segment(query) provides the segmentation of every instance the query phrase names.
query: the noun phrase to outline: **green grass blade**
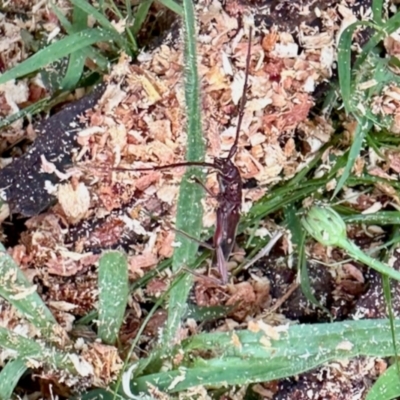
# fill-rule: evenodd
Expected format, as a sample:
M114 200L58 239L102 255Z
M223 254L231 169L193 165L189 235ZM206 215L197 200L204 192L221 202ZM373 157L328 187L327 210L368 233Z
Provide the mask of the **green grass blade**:
M356 23L351 25L343 31L340 37L338 47L338 71L340 92L342 97L345 109L348 115L352 112L353 108L351 100L351 94L352 90L351 81L351 50L352 38L355 31L362 23Z
M132 34L137 35L146 19L150 8L153 3L153 0L145 0L141 2L140 3L135 14L135 17L134 22L132 28Z
M338 64L339 86L345 109L347 114L350 114L356 110L357 106L352 100L352 92L354 89L352 82L351 53L352 38L356 30L361 26L368 27L376 29L376 25L364 21L360 21L352 24L343 31L340 37L338 47ZM355 64L354 69L355 71L362 64L360 55ZM362 56L364 61L368 53L365 53L363 48ZM373 45L370 50L374 47Z
M366 397L366 400L389 400L397 398L400 394L400 379L397 370L396 365L392 365L381 375L370 390Z
M358 247L352 242L348 241L346 245L340 246L339 247L343 248L349 255L351 257L358 261L362 262L381 274L388 276L390 278L400 281L400 272L377 260L371 257L366 254Z
M50 5L54 13L59 21L61 25L66 31L69 34L74 33L76 32L73 27L71 23L62 12L58 6L55 3L51 2Z
M208 333L198 335L187 341L184 347L188 362L177 370L162 372L137 378L131 381L132 392L147 391L150 385L154 385L160 389L170 392L176 392L200 385L242 385L254 382L265 382L292 376L308 371L330 361L361 356L387 357L393 355L392 338L388 320L360 320L334 323L310 324L275 327L277 335L274 339L261 331L256 333L247 330L224 333ZM400 321L395 321L396 334L400 332ZM200 359L198 353L209 355L207 359Z
M366 174L364 174L359 177L351 176L348 179L347 184L348 186L367 185L373 185L377 183L388 184L393 187L399 190L400 190L400 182L395 181Z
M125 27L124 27L127 38L128 39L125 44L125 52L132 56L134 51L135 52L139 49L135 38L131 30L132 21L130 17L131 14L129 5L126 10L122 10L121 4L117 4L113 1L108 1L108 7L109 11L107 13L105 7L101 7L103 14L107 16L111 13L116 15L119 21L124 23ZM129 45L129 41L131 42L131 46L133 51L130 51ZM125 1L128 6L127 0Z
M85 56L95 62L99 68L103 71L108 70L109 62L107 58L102 55L100 51L90 46L86 48L85 47L84 52ZM51 6L53 11L57 17L61 24L65 30L69 35L80 32L80 31L86 29L84 28L78 29L77 26L71 24L66 18L59 8L55 4L51 3Z
M80 8L75 5L74 4L72 18L73 24L73 28L77 31L83 30L87 28L88 28L88 17L87 13Z
M0 348L16 351L16 357L26 362L36 361L40 365L47 364L55 368L69 372L76 375L77 371L73 363L67 353L62 352L53 347L45 346L42 342L28 338L14 333L4 328L0 328Z
M139 289L143 288L153 279L157 277L160 273L164 271L172 265L172 259L166 259L157 265L157 267L151 270L130 285L129 291L132 293ZM95 309L81 318L75 323L78 325L87 325L91 323L96 319L98 319L98 313Z
M79 81L82 75L84 69L85 61L85 55L82 51L78 51L71 54L69 58L67 70L60 84L59 89L68 91L74 89Z
M8 361L6 365L2 369L0 373L0 400L6 400L11 399L15 388L17 385L19 380L27 369L27 368L23 360L19 359Z
M247 215L242 219L238 229L238 233L242 233L247 228L257 226L258 222L267 216L271 213L278 211L287 206L303 200L303 199L320 191L325 187L328 182L336 176L338 170L345 167L347 159L346 154L331 161L336 161L332 169L323 178L313 179L306 179L306 175L303 175L303 179L301 182L296 176L286 183L284 186L272 189L270 193L255 203ZM320 158L320 154L316 154L316 159ZM329 143L325 146L329 147L333 143ZM352 180L351 176L348 180Z
M184 48L185 70L185 96L187 119L187 141L186 160L191 161L204 160L205 145L202 133L199 80L197 67L196 34L193 2L189 0L184 0L184 26L185 44ZM176 228L199 240L202 226L202 216L203 212L201 202L203 195L203 189L190 180L194 176L201 180L204 175L199 168L188 168L183 178L180 188L177 210ZM171 290L170 296L168 320L164 338L164 343L167 349L173 343L182 319L186 313L188 295L192 285L192 277L189 273ZM181 244L174 250L172 270L177 271L183 267L189 267L195 262L198 248L198 243L181 234L177 234L177 241Z
M383 4L383 0L372 0L372 4L371 6L372 10L373 20L378 26L381 26L382 24L382 18Z
M370 27L374 28L378 30L370 39L366 45L363 48L360 54L357 58L354 64L354 69L356 70L362 65L369 54L383 39L397 30L400 25L400 13L398 12L392 16L382 27L377 27L376 25L368 23L364 21L364 25Z
M400 225L400 211L382 211L372 214L358 214L343 216L344 221L349 224L360 223L368 225L378 225L382 226L387 225Z
M9 70L0 76L0 85L12 79L19 78L36 71L41 68L72 53L80 50L95 43L108 41L113 39L111 34L101 29L93 28L95 29L88 29L71 35L57 41L45 48L39 51L28 59Z
M325 179L315 179L302 183L302 185L297 188L297 190L287 186L278 189L272 194L267 196L256 203L251 209L244 220L240 223L238 231L239 233L243 232L245 228L252 226L256 222L270 214L281 209L287 205L293 204L315 193L329 181Z
M125 39L115 28L108 18L99 11L89 3L87 1L77 0L70 0L71 3L76 7L80 9L88 15L94 17L101 26L111 35L113 39L119 46L122 49L128 54L131 54L131 50L128 43Z
M129 289L128 266L126 256L122 253L118 251L110 251L103 254L99 262L98 284L99 290L99 311L98 336L104 343L111 344L115 344L123 319L128 299Z
M366 136L366 140L367 146L371 148L379 157L384 158L384 156L381 151L381 149L380 151L381 145L375 136L369 132Z
M44 336L50 340L57 340L53 337L55 333L54 328L58 326L61 333L62 329L58 325L51 312L47 307L36 291L36 287L31 284L20 269L15 263L13 259L7 253L3 245L0 244L0 296L2 296L21 312L24 317L41 331Z
M21 118L23 118L29 115L30 116L34 115L39 112L41 111L47 106L50 99L48 98L43 98L32 104L11 115L10 115L5 118L0 119L0 129L1 129L11 124Z
M301 222L294 206L285 207L285 217L289 229L291 233L292 241L295 246L295 250L298 259L297 264L297 269L300 276L300 283L302 292L308 301L315 306L323 310L327 315L331 316L329 310L322 305L317 299L314 294L311 285L310 278L308 273L305 242L306 238L306 234L301 225Z
M71 56L70 54L67 70L65 75L60 84L60 90L73 90L76 86L80 79L83 73L85 64L86 56L86 49L72 53ZM76 31L81 31L87 28L87 14L75 6L74 5L73 14L73 29Z
M338 194L345 184L350 174L356 159L359 155L362 147L365 136L370 130L372 126L372 121L371 121L365 117L360 117L362 118L357 118L358 121L354 136L354 140L349 151L348 158L346 165L342 174L336 186L333 194L332 199Z
M122 382L127 377L124 377L125 372L128 367L128 362L132 359L132 355L148 323L154 314L165 301L170 292L176 287L179 287L180 281L181 279L185 279L185 274L181 273L173 282L169 289L161 295L155 303L152 308L142 322L134 340L132 341L131 346L126 356L124 365L121 371L117 382L115 386L115 392L119 392L119 389ZM143 371L149 369L153 370L155 363L157 372L162 364L162 358L166 351L161 347L153 349L148 358L142 358L137 362L134 363L134 375L142 375ZM128 388L123 387L122 391L129 390L129 385ZM131 394L128 392L127 397L132 398ZM197 264L201 264L201 261L197 260ZM129 375L128 380L131 379Z
M125 0L125 7L127 15L127 17L128 21L132 21L133 17L132 11L133 5L131 1L132 0Z
M385 302L387 309L387 314L389 318L392 337L393 350L395 358L398 359L398 352L397 347L395 327L394 326L395 316L393 308L392 297L390 283L390 279L386 276L382 274L382 283ZM398 376L400 379L400 372L399 361L396 361Z
M191 318L202 323L213 320L226 317L234 308L234 306L197 306L192 304L188 306L186 318Z
M180 4L172 0L158 0L158 2L167 8L174 12L180 16L182 16L184 15L184 11L181 5Z
M308 301L316 307L322 309L332 320L332 316L330 312L326 307L321 304L315 296L312 290L307 265L306 250L305 241L306 235L303 233L301 237L302 241L299 253L298 269L300 270L301 284L301 288L302 292Z
M306 175L310 173L310 171L314 169L320 162L321 158L330 145L331 146L333 145L330 142L324 146L320 149L319 149L317 153L311 162L310 162L300 171L288 182L287 187L298 187L298 185L302 184L302 183L306 177Z

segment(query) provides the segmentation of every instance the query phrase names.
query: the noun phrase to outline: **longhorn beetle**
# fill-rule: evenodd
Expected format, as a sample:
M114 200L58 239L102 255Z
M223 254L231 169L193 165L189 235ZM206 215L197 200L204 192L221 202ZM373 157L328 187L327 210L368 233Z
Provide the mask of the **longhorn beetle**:
M246 92L248 85L248 78L250 65L252 32L250 27L249 34L249 40L246 61L244 86L239 108L238 120L235 139L227 157L223 158L215 158L213 163L201 162L187 162L177 163L149 168L139 168L135 169L123 168L114 168L115 171L139 171L162 170L186 166L194 166L210 168L216 170L219 187L219 192L217 196L211 193L200 181L195 181L199 184L212 196L216 198L218 202L216 228L213 238L213 244L212 248L216 253L215 262L221 276L222 284L228 283L228 274L226 262L230 255L234 246L237 229L240 217L240 212L242 201L242 181L239 170L235 165L232 160L237 151L239 136L245 108L246 98Z

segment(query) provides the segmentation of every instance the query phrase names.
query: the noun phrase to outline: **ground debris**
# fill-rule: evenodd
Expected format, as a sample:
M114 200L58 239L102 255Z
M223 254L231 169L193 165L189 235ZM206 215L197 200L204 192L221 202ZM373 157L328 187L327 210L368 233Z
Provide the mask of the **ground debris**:
M100 253L106 249L123 249L128 255L130 281L136 281L163 259L171 256L176 246L174 224L178 192L184 168L165 171L115 171L114 167L141 168L184 161L186 143L182 41L166 39L159 47L141 53L134 64L123 53L103 84L90 94L39 124L37 137L27 153L0 171L0 180L12 211L30 217L17 244L8 250L30 279L34 281L60 324L78 341L85 338L83 354L95 369L95 385L106 386L121 368L120 356L126 354L153 302L166 292L175 277L168 268L131 295L119 338L122 350L96 343L94 330L79 331L74 324L76 319L96 309L98 295L96 268ZM241 23L244 11L255 22L255 34L252 44L248 97L235 160L246 187L243 214L273 186L283 183L305 168L324 145L330 141L335 131L332 120L315 114L315 106L336 74L338 37L345 27L358 19L368 20L371 1L334 0L322 1L299 0L233 1L204 0L197 3L199 29L198 46L204 135L207 140L207 161L226 155L232 145L236 131L238 108L244 77L247 34ZM204 323L190 317L179 333L181 338L205 331L223 331L262 326L274 335L276 325L297 322L310 323L351 318L379 318L386 315L380 279L361 265L347 260L341 252L315 244L308 246L310 258L307 267L312 292L322 307L312 304L296 285L297 272L289 262L292 253L288 243L282 243L283 256L279 251L233 279L233 283L223 287L211 277L196 276L190 305L201 311L216 308L224 317L210 317ZM272 399L361 399L387 364L381 360L358 358L348 362L337 362L296 378L256 385L255 392ZM351 188L344 189L344 200L358 211L368 213L400 201L397 192L389 185L377 184L374 191L366 194ZM371 155L357 159L353 172L358 178L366 168L371 175L396 181L400 170L399 151L384 149L384 162ZM14 106L44 95L37 87L13 83L0 90L0 114L9 116ZM158 310L137 342L133 358L147 356L159 339L167 318L166 310ZM400 95L394 84L373 100L373 113L394 117L393 132L400 132ZM350 229L348 234L358 242L369 241L375 246L383 234L377 226ZM204 202L203 227L214 227L216 201L210 195ZM343 155L340 147L326 149L315 177L331 167L331 157ZM357 125L347 120L342 145L346 147L353 140ZM396 35L384 42L388 55L397 56L400 48ZM5 307L3 324L10 328L16 325L16 316ZM215 176L209 175L204 185L215 195L219 190ZM356 41L361 45L369 36L369 30L356 32ZM225 399L242 398L245 387L226 395ZM200 385L195 391L208 398L207 390ZM239 338L234 332L231 343L239 348ZM243 257L234 255L232 271ZM334 179L326 185L332 191L336 183ZM28 128L32 140L37 134ZM47 377L51 384L54 378L50 372ZM395 312L400 310L395 300Z
M380 364L383 360L361 357L350 360L333 362L313 372L304 374L297 378L285 379L279 382L277 392L272 398L274 400L323 400L327 399L346 400L350 399L357 400L364 399L369 389L373 383L381 373Z

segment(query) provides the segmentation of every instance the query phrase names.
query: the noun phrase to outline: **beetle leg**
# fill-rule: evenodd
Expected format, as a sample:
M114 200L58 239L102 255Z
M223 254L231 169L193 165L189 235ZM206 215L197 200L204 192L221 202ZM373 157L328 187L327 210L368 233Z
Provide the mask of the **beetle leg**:
M218 196L209 190L200 179L194 176L192 179L195 183L199 185L205 190L208 195L214 198L217 198Z
M217 264L218 270L221 276L221 280L223 285L226 285L228 282L228 274L226 262L222 249L219 245L216 249Z
M199 245L212 251L216 250L215 249L213 246L194 237L183 231L173 227L171 224L167 223L169 229L184 236L189 239L199 244Z

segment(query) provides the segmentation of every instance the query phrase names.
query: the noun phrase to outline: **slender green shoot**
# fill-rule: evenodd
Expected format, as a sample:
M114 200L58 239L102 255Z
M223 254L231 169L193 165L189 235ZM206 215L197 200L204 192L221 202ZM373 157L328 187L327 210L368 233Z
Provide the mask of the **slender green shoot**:
M0 399L4 400L13 398L11 397L20 379L27 369L26 363L21 359L15 359L13 360L9 360L7 363L2 369L0 373Z
M186 160L191 161L200 161L204 159L205 153L205 145L202 132L201 119L199 78L197 68L196 34L194 8L192 0L183 0L184 16L183 20L184 26L185 93L187 124L187 139ZM203 212L201 202L203 191L201 187L192 181L193 177L202 180L204 173L197 168L188 168L181 183L177 210L176 225L177 229L186 233L192 237L199 239L202 226L202 216ZM188 273L173 289L170 294L168 320L163 341L166 350L177 340L176 335L178 331L183 317L186 313L188 295L192 285L192 276ZM176 240L180 245L174 250L172 270L177 271L184 267L189 267L195 262L199 243L181 234L177 234Z
M122 253L118 251L110 251L103 254L99 262L98 280L99 296L99 310L98 337L105 343L112 345L116 343L121 325L123 321L128 300L129 290L128 266L126 256Z

